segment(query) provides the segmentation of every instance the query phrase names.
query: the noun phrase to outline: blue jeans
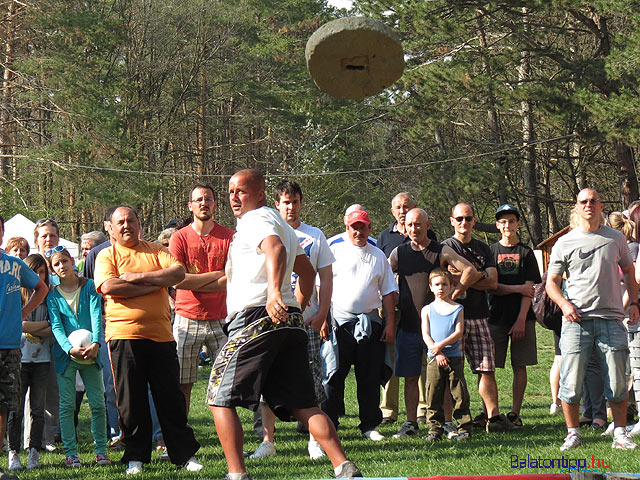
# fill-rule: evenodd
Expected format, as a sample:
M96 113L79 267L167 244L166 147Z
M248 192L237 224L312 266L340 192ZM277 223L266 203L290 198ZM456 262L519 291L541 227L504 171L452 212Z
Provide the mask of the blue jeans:
M106 406L107 421L109 437L112 438L120 436L119 418L116 402L116 397L114 387L113 376L111 368L111 363L108 348L104 340L104 333L102 335L99 352L101 362L103 366L102 372Z
M563 319L560 347L562 355L559 398L568 403L580 403L583 382L589 359L595 346L604 382L604 394L606 398L615 403L625 400L628 395L627 389L629 353L626 330L621 320L617 320L598 318L587 318L577 322L569 322Z
M106 411L104 399L104 390L102 374L97 364L80 364L70 360L63 374L57 374L60 403L60 427L63 444L66 456L77 455L77 442L74 421L74 414L76 402L76 372L80 372L88 399L91 412L91 430L94 440L94 450L96 454L106 454Z

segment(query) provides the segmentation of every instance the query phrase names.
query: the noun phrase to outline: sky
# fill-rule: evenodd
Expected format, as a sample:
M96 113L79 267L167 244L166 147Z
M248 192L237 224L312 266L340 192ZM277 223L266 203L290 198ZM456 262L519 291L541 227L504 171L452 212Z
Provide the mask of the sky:
M350 8L352 5L352 0L328 0L329 5L340 8Z

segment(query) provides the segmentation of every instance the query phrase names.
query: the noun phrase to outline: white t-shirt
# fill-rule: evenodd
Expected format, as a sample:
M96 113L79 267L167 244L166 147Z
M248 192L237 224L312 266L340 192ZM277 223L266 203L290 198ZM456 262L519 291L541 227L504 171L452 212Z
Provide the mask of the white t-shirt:
M334 263L335 259L329 247L324 234L320 229L301 222L298 228L294 230L299 240L302 249L309 259L315 270L317 271L321 268L328 266ZM318 310L318 299L317 290L314 288L312 296L308 305L303 314L303 318L306 320L315 314ZM297 283L298 274L292 273L291 282L292 291L294 290Z
M335 243L329 246L336 260L333 266L334 281L333 286L332 305L334 309L354 314L367 313L382 306L381 297L398 290L397 284L390 266L383 251L369 243L362 247L354 246L348 238L346 241Z
M279 237L285 248L287 254L285 275L281 290L282 299L286 305L301 308L292 292L290 281L296 256L304 254L294 230L281 218L276 210L265 206L248 212L238 219L236 230L230 247L228 260L226 265L227 287L227 308L229 317L249 307L266 306L268 281L265 266L265 254L259 247L260 243L268 236L275 235Z

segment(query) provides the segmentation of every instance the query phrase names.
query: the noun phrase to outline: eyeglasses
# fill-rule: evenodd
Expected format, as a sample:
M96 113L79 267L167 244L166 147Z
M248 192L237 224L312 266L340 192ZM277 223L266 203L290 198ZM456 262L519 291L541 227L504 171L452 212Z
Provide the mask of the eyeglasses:
M517 224L518 220L512 219L508 220L504 219L500 220L496 221L498 222L495 222L503 226L509 225L513 225Z
M59 245L52 248L45 252L45 256L46 258L50 258L53 254L57 252L61 252L66 251L66 247L62 246L63 245Z
M463 221L464 220L468 222L469 222L473 221L474 217L475 216L457 216L459 217L454 217L454 220L459 223L462 223Z
M585 205L589 203L592 204L596 204L600 202L600 199L594 198L590 198L588 199L578 200L578 203L582 205Z

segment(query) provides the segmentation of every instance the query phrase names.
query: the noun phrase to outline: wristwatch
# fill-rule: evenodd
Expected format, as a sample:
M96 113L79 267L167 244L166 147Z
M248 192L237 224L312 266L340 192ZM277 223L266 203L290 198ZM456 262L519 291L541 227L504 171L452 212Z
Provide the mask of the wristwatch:
M640 306L639 302L630 302L630 306L633 306L634 305L640 309Z

